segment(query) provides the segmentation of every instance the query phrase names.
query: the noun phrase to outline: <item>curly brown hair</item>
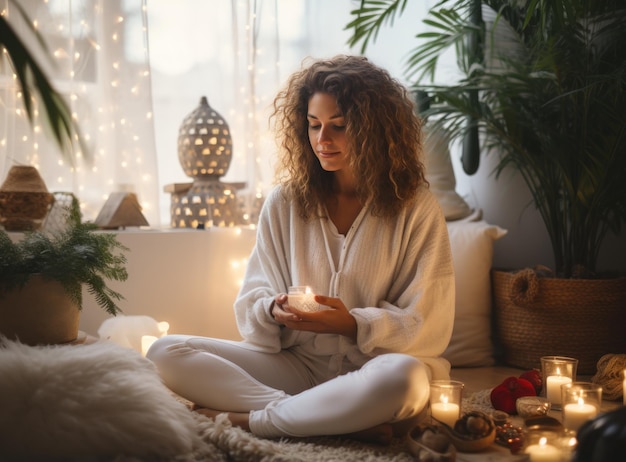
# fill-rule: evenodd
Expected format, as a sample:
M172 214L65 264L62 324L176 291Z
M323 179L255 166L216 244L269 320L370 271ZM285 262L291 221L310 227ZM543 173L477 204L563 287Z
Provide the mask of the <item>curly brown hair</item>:
M357 193L363 203L370 201L371 214L384 217L393 217L415 197L418 187L426 182L422 158L421 120L416 114L414 103L407 90L385 70L375 65L363 57L341 55L325 60L317 60L291 75L286 85L276 96L272 115L280 149L276 172L278 182L284 185L297 203L301 216L306 219L317 213L333 190L333 173L322 168L309 142L307 116L309 99L315 92L325 92L335 97L339 108L346 122L346 137L350 154L349 161L357 179Z

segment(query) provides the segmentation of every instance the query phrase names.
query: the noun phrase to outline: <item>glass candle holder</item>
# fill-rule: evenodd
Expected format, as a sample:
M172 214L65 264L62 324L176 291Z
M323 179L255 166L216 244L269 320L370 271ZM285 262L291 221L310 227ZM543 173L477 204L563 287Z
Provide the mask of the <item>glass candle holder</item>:
M320 310L320 305L314 300L315 294L312 293L311 287L306 286L290 286L288 289L288 304L292 307L305 312L312 312Z
M573 382L571 383L562 385L562 418L564 427L569 430L576 431L587 421L596 417L601 407L602 399L602 386L588 382Z
M432 380L430 386L430 408L431 418L437 421L445 424L452 428L460 417L464 384L460 381L448 380Z
M573 383L576 379L576 375L578 360L574 358L559 356L545 356L541 358L542 374L544 384L545 396L551 404L552 409L560 410L561 406L561 385L568 383Z
M524 444L523 453L527 454L529 462L561 462L565 460L566 451L564 451L562 437L560 432L552 430L548 430L539 428L541 429L532 429L527 431L524 436Z

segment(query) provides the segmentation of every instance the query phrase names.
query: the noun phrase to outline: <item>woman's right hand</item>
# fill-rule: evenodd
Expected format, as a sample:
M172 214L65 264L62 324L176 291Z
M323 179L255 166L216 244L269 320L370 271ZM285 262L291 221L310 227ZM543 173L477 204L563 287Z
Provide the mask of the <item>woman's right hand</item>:
M278 323L283 325L287 322L299 321L299 317L295 314L288 311L290 306L287 303L288 299L288 295L283 293L284 294L279 294L275 297L273 305L271 309L271 314Z

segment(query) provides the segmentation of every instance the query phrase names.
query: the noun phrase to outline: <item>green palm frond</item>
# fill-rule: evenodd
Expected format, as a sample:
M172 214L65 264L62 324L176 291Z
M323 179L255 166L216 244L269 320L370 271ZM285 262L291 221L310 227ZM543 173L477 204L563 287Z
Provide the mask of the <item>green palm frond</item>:
M416 38L424 40L424 46L415 49L410 54L406 64L407 76L415 81L421 81L427 78L434 80L439 58L447 49L459 47L465 41L472 26L456 9L442 9L437 11L432 11L429 18L424 19L424 24L430 27L430 31L417 34Z
M385 25L392 25L396 16L401 15L406 6L407 0L360 0L360 7L351 11L351 14L357 17L347 25L344 29L354 29L353 35L348 42L349 46L353 47L362 41L361 51L363 54L369 43L375 41L380 30Z
M79 127L72 117L71 111L68 104L64 98L54 87L42 68L8 21L4 16L0 14L0 47L4 48L21 89L22 99L26 113L30 122L34 123L34 109L33 102L38 101L51 135L58 145L62 155L70 164L74 165L76 149L80 150L85 159L89 159L90 155L82 136ZM11 0L11 4L17 9L44 52L49 55L45 42L39 33L33 26L26 13L18 3Z

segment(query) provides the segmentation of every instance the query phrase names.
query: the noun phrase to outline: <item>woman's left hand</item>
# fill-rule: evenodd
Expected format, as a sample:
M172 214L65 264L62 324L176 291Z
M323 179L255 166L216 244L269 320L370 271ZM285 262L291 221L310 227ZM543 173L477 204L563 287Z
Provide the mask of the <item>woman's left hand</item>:
M351 315L341 299L319 295L315 295L315 301L330 308L313 312L300 311L290 306L288 311L297 315L298 319L284 321L284 325L289 328L296 330L307 331L319 333L329 333L342 335L350 338L356 341L357 333L357 324L355 318Z

